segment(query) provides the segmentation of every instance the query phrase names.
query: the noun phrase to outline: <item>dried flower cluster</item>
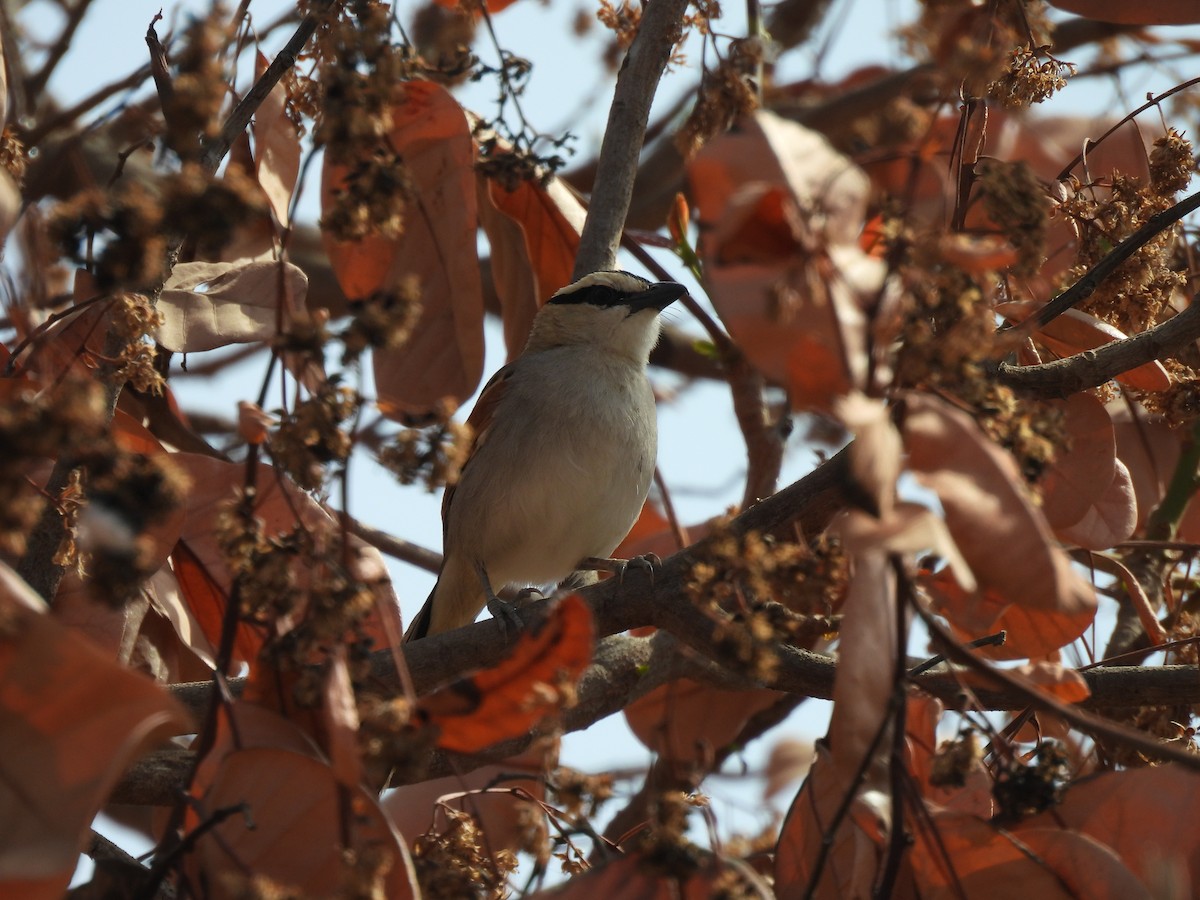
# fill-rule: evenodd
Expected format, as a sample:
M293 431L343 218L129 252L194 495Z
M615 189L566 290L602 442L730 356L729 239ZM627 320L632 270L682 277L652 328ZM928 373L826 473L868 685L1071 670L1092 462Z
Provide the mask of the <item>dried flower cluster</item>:
M136 183L128 183L108 193L95 189L83 191L54 210L47 224L51 238L71 260L91 270L99 290L105 291L117 287L148 289L161 282L166 250L165 226L160 205L148 190Z
M1114 246L1142 227L1151 217L1173 205L1176 195L1197 167L1191 143L1173 130L1156 140L1151 155L1151 177L1148 184L1136 177L1113 171L1107 195L1098 186L1073 184L1071 192L1059 205L1059 212L1071 222L1077 233L1078 247L1075 265L1065 274L1064 283L1076 282L1110 252ZM1161 321L1168 314L1170 300L1187 282L1176 261L1177 232L1169 228L1149 240L1102 282L1080 308L1133 335Z
M754 77L763 61L764 45L760 39L731 40L727 51L714 70L705 70L696 102L686 121L676 134L676 145L685 159L691 159L708 140L725 131L741 116L752 112L759 107L758 87L754 82Z
M1012 822L1050 808L1059 802L1071 779L1069 759L1061 745L1053 741L1047 741L1040 744L1035 753L1035 762L1028 765L1014 758L996 772L993 793L1002 817Z
M397 289L383 294L377 294L350 305L351 321L339 336L343 346L343 365L357 360L368 348L393 349L400 347L407 341L420 316L421 306L420 294L415 279L405 280Z
M6 461L0 469L0 553L16 557L24 553L26 537L41 511L44 500L30 481L34 466L70 450L90 454L108 445L104 437L104 401L101 386L93 381L69 381L53 389L40 390L26 382L14 380L5 383L4 403L0 405L0 457Z
M389 4L376 0L352 0L322 22L313 54L318 63L319 98L314 133L315 144L324 147L330 161L345 168L342 184L334 191L333 204L326 207L321 226L342 240L354 240L372 234L395 238L402 232L405 209L412 194L406 167L386 141L392 129L396 86L416 74L415 63L407 51L390 43L391 11Z
M401 430L378 454L379 462L396 476L402 485L423 482L431 492L439 487L455 484L469 455L475 434L469 425L454 420L444 411L438 422L426 428Z
M1037 52L1026 44L1013 49L1004 72L999 78L988 85L987 94L1000 101L1004 106L1012 108L1024 108L1036 103L1041 103L1066 86L1065 74L1074 74L1074 66L1051 58L1039 62L1038 53L1046 50L1040 47Z
M352 448L352 437L340 426L354 415L361 401L354 389L339 385L335 377L321 383L314 395L296 403L292 410L280 413L280 424L268 440L273 459L300 486L309 490L319 490L324 483L325 469L329 463L344 463Z
M446 819L445 827L438 831L436 824L414 841L412 854L422 895L429 898L500 898L506 895L507 875L516 869L517 858L506 849L490 855L486 849L487 841L476 820L468 813L441 803L437 809Z
M171 89L163 99L163 112L167 127L167 144L184 160L198 159L203 142L219 134L221 108L227 95L224 67L223 52L229 37L224 24L228 19L228 14L221 4L215 4L208 16L194 20L186 30L181 50L173 57L178 67L171 80Z

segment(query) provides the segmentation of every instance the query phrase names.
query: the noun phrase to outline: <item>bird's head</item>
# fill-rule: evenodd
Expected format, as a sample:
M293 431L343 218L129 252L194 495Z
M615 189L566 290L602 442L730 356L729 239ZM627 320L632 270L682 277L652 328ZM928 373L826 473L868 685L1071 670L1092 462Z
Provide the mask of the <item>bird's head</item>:
M556 292L539 312L534 321L526 351L535 352L565 345L588 345L602 348L644 364L659 335L660 330L659 313L686 292L686 288L674 282L650 282L638 276L622 271L601 271L589 274Z

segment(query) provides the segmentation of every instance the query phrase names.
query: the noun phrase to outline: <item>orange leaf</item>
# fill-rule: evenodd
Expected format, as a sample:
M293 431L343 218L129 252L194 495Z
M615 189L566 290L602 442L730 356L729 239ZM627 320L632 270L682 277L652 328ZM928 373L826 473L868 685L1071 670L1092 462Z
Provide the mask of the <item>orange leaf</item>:
M788 387L794 407L828 410L833 399L865 381L867 369L865 303L873 303L882 287L886 265L861 250L858 241L865 221L869 184L864 174L818 134L765 111L745 119L738 130L709 141L688 167L688 176L699 217L701 255L705 261L709 293L724 323L755 365L769 380Z
M1080 393L1055 404L1065 413L1065 428L1068 440L1067 448L1059 454L1043 476L1044 499L1042 508L1048 524L1057 529L1076 523L1108 488L1114 478L1116 445L1112 423L1103 404L1091 394Z
M559 687L565 679L573 684L591 660L593 633L590 613L584 601L574 594L558 602L552 613L537 631L520 635L511 655L498 665L462 679L421 700L418 706L440 730L439 747L456 752L475 752L508 738L524 734L544 718L560 709L564 701Z
M1026 679L1043 692L1067 703L1080 703L1090 695L1090 691L1083 676L1073 669L1069 669L1058 663L1054 663L1043 660L1035 663L1026 663L1011 669L1010 673Z
M1089 836L1114 851L1160 897L1191 897L1200 868L1200 831L1182 825L1179 817L1168 812L1195 809L1200 802L1200 774L1174 764L1104 773L1075 782L1054 809L1027 820L1016 829L1017 836L1024 840L1024 828L1062 828Z
M678 874L667 870L659 863L643 854L635 853L613 857L572 878L565 884L529 895L527 900L594 900L599 897L614 900L700 900L729 895L750 898L766 898L770 893L761 890L755 891L747 886L745 870L713 857L703 857L698 867L680 867L688 874Z
M522 181L511 191L493 179L487 179L487 196L495 208L519 227L523 242L525 258L533 274L533 308L522 302L507 289L508 278L497 283L504 317L506 342L511 357L520 351L528 334L528 324L537 308L556 291L570 282L581 231L586 213L579 201L559 180L553 179L544 186L534 181ZM489 240L493 240L493 232L489 229Z
M1110 849L1086 836L1065 830L1025 829L1015 834L966 814L936 809L929 820L929 828L917 829L911 860L916 885L921 898L969 897L973 900L1006 900L1013 897L1035 897L1039 900L1079 898L1149 898L1144 888Z
M45 614L45 605L8 566L0 566L0 696L0 891L9 896L37 900L64 896L94 817L125 768L158 741L192 728L183 708L150 680L119 665Z
M782 900L798 900L805 897L870 897L882 852L871 833L873 810L859 797L853 800L848 814L837 821L842 812L847 790L854 789L833 774L833 757L827 745L818 743L816 760L789 810L781 829L775 855L774 878L777 895ZM824 862L818 879L817 863L822 857Z
M1005 631L1007 636L1003 645L978 648L975 652L993 659L1002 660L1042 657L1076 640L1091 626L1095 616L1095 609L1085 608L1072 612L1033 608L1026 605L1012 604L995 592L988 590L976 595L965 591L957 584L950 569L943 569L934 576L919 579L933 600L937 611L947 619L956 635L965 640L972 640L986 634Z
M475 185L474 150L470 124L460 105L446 89L431 82L412 81L397 86L389 143L403 160L414 195L404 210L403 234L394 239L372 236L356 242L343 242L323 233L327 253L345 295L359 300L377 291L397 288L412 278L418 287L422 314L404 347L374 353L374 371L380 410L394 418L418 417L440 408L445 397L460 403L474 392L483 370L483 302L476 247L478 220ZM348 168L334 165L327 154L322 181L323 206L328 208L335 191L344 184Z
M721 690L686 679L679 679L664 684L629 704L624 712L630 728L641 743L662 758L685 767L700 765L712 758L713 752L730 744L753 715L771 707L784 695L780 692L763 689L739 691Z

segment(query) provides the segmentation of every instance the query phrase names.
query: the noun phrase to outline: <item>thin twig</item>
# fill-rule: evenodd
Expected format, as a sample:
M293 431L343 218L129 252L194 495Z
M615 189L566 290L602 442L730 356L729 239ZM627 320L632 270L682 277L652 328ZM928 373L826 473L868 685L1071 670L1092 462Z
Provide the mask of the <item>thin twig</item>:
M77 30L93 0L79 0L76 4L67 11L67 19L55 43L50 49L41 68L27 79L24 86L26 104L29 109L34 109L40 97L58 65L70 48Z
M303 19L292 36L248 92L237 105L224 124L219 134L207 144L200 159L206 171L215 172L236 139L246 128L257 109L287 72L294 67L297 57L314 33L321 20L337 0L320 0L313 12Z
M1035 317L1038 326L1043 327L1066 311L1089 297L1106 278L1147 243L1163 231L1200 207L1200 191L1184 199L1168 209L1154 215L1143 225L1111 251L1076 282L1054 298L1038 311Z

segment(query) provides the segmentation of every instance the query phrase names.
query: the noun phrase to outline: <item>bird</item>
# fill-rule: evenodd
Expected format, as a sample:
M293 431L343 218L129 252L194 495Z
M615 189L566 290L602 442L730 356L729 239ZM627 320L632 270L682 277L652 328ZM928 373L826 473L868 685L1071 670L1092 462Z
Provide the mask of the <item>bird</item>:
M405 643L472 623L486 604L495 616L513 612L495 597L505 587L555 585L578 571L581 562L606 560L633 527L648 494L657 458L656 402L646 374L648 358L660 335L660 313L687 291L675 281L653 282L625 271L607 270L590 273L557 291L537 312L522 353L489 379L467 420L475 438L456 483L446 489L442 504L443 560L434 589L405 634Z

